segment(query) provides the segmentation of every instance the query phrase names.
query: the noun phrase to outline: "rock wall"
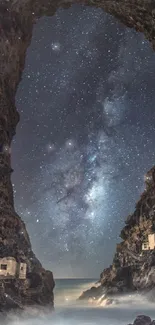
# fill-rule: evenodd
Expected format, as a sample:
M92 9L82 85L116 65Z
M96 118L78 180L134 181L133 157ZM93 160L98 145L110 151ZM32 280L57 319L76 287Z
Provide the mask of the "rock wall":
M1 305L5 305L4 293L9 292L6 297L11 296L16 293L16 297L23 303L40 304L48 304L53 305L53 291L54 283L52 273L44 270L39 262L33 254L29 238L23 222L14 210L13 193L11 182L11 142L15 132L16 126L19 121L19 115L16 109L15 102L15 97L18 85L21 79L22 73L24 66L26 51L31 41L33 26L39 17L46 15L53 15L58 7L68 8L73 3L81 3L87 5L99 7L113 15L129 27L133 27L137 30L144 33L147 39L151 42L153 47L155 47L155 4L154 0L76 0L1 0L0 3L0 257L9 256L15 257L17 260L26 261L28 268L28 280L24 285L18 281L12 281L11 285L6 284L0 288ZM126 238L127 230L132 238L133 228L136 227L135 221L138 216L139 211L137 205L137 214L132 218L123 231L122 236ZM121 263L123 263L121 258L123 250L114 257ZM123 247L128 246L128 239L124 240ZM137 235L141 237L142 230L138 230ZM132 249L138 252L138 247L134 248L132 243ZM148 219L142 223L143 225L148 224ZM148 209L147 204L144 209ZM135 223L132 228L131 223Z
M145 183L146 187L139 200L136 205L134 213L128 216L125 222L125 226L122 230L120 236L123 240L117 246L112 265L101 273L100 280L100 286L97 288L93 288L85 292L81 297L81 299L85 298L89 298L94 296L99 298L105 289L106 295L113 295L121 293L125 293L135 291L148 293L148 298L151 293L151 299L155 299L155 249L146 251L142 250L142 243L148 240L148 235L155 232L155 165L145 176Z
M1 1L0 6L0 258L9 256L14 257L17 261L26 262L27 266L28 277L26 281L15 279L7 281L0 281L0 308L4 309L11 305L21 307L24 305L32 304L49 305L51 309L54 303L53 294L54 282L52 273L45 270L35 256L32 250L30 240L24 223L14 210L13 191L11 181L11 143L12 139L15 134L16 126L19 120L19 115L16 109L15 102L15 98L17 87L21 77L24 66L25 56L26 50L31 40L33 24L35 20L30 3L24 1Z

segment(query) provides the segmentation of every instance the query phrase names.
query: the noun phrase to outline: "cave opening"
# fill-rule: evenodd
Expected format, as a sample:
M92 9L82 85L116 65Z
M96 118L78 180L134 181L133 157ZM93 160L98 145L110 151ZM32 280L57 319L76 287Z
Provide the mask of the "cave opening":
M143 35L124 26L114 18L100 9L75 5L67 10L58 10L54 17L40 19L34 29L32 42L27 53L25 71L16 96L16 104L22 120L18 125L12 151L14 172L13 178L16 210L26 223L34 251L46 267L52 269L58 276L62 265L68 276L81 276L89 267L90 277L109 265L111 261L120 230L124 224L124 217L132 211L136 200L143 189L143 174L154 164L153 141L155 131L152 125L155 118L153 110L154 94L153 88L154 82L154 53L149 43L145 40ZM108 242L109 254L101 258ZM70 194L65 198L68 188ZM65 199L58 203L61 198ZM118 222L120 215L122 219Z

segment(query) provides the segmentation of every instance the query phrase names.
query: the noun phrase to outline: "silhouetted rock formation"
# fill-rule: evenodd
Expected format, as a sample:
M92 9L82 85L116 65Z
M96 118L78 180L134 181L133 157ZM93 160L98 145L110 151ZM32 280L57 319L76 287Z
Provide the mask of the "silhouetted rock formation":
M113 15L126 25L144 33L147 39L151 41L153 47L155 47L155 4L154 0L76 0L78 1L66 0L2 0L0 2L0 257L13 257L19 262L23 261L27 264L28 278L26 281L15 279L10 282L10 284L5 282L0 289L0 305L3 307L9 304L8 300L15 296L14 303L19 306L25 304L48 304L53 305L53 291L54 283L52 273L45 271L35 256L32 251L30 241L24 223L14 210L13 193L11 182L11 152L10 148L12 139L15 134L16 126L19 120L19 115L16 109L15 102L15 97L18 84L19 84L24 67L26 51L31 41L33 26L36 22L38 18L44 15L54 15L55 11L60 7L68 8L73 3L81 3L87 5L99 7ZM127 247L129 241L134 252L138 252L138 246L134 247L130 240L134 227L138 227L137 219L139 212L143 220L143 214L138 210L143 207L139 202L140 208L137 206L136 215L132 216L122 234L124 241L117 250L112 270L108 269L109 277L104 272L101 278L101 285L109 281L116 288L115 283L118 283L118 279L122 279L126 287L138 286L138 281L139 271L134 270L134 285L132 282L133 266L129 264L130 257L123 253L123 249ZM150 225L145 212L145 221L141 221L142 230L137 230L137 234L141 240L144 227ZM144 265L148 271L141 271L141 274L151 272L150 266ZM128 265L126 268L118 267L117 262L123 264ZM38 279L38 286L35 287L34 278ZM151 208L144 204L146 210ZM153 255L148 257L153 261ZM146 286L146 280L145 285L139 284L140 287ZM135 240L134 243L138 245L138 241ZM123 291L123 284L120 286ZM119 274L120 270L124 273ZM126 275L126 280L123 279ZM5 297L4 293L8 294Z
M133 325L153 325L155 324L155 320L150 320L152 319L148 316L143 315L139 315L139 317L138 315L134 321ZM131 325L133 324L129 324L127 325Z
M144 292L148 294L148 298L155 299L155 295L154 291L155 287L155 250L154 241L152 249L147 244L148 236L155 233L155 166L145 175L145 180L146 188L137 204L134 213L127 218L125 227L122 230L120 236L123 240L122 242L117 245L112 265L101 273L100 278L100 286L96 288L93 288L83 293L80 299L95 297L98 298L105 292L106 296L107 296L136 291ZM142 249L145 242L146 246Z

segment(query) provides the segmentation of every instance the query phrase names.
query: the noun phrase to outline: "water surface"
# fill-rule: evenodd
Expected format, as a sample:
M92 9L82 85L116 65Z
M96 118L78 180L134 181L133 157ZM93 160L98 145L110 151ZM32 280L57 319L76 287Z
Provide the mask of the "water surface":
M126 325L133 322L133 321L137 315L144 314L149 316L153 319L155 319L155 311L154 304L148 303L145 299L140 296L132 295L128 295L119 298L119 302L117 305L113 305L104 307L99 305L91 304L85 304L82 302L77 302L77 299L82 292L96 283L97 279L56 279L55 296L55 312L50 314L48 313L42 317L38 316L32 318L32 317L20 320L11 320L8 325L72 325L116 325Z

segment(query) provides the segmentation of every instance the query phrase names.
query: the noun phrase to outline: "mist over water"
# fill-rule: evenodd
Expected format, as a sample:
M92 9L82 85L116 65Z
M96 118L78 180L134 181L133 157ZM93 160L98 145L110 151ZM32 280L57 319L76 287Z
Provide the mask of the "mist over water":
M98 279L58 279L54 281L56 283L54 292L55 294L55 305L56 307L65 306L77 306L78 304L77 300L82 293L84 291L97 284Z
M32 313L32 317L26 313L22 318L18 318L14 315L10 315L10 320L7 321L7 325L76 325L97 325L101 324L106 325L126 325L133 322L137 315L144 314L149 316L153 319L155 319L155 313L154 304L147 301L147 299L139 295L126 295L118 298L118 305L103 306L96 304L85 304L82 302L77 302L76 300L83 291L89 288L96 283L96 280L86 279L65 279L61 280L56 280L55 297L55 312L50 313L48 312L42 315L41 313Z

